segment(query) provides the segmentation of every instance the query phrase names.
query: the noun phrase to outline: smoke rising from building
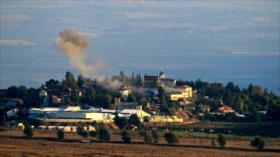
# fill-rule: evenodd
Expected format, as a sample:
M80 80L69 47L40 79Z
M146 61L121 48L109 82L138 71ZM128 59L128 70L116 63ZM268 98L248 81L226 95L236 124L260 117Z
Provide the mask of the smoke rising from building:
M59 36L57 40L57 45L60 51L62 52L69 57L70 62L74 67L78 69L83 76L88 77L93 77L97 72L102 70L104 67L103 63L99 61L100 62L95 62L91 64L87 64L85 61L86 55L87 50L89 46L89 41L86 36L85 36L78 32L72 30L66 29L61 32L60 32Z

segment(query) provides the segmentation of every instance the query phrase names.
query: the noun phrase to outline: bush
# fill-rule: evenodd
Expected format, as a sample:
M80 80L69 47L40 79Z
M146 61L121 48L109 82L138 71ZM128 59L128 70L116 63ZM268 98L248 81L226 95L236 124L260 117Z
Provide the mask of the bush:
M265 144L264 140L259 137L253 137L255 138L251 141L250 145L253 147L255 147L255 149L260 150L262 150L263 149Z
M128 122L130 125L134 125L138 127L141 125L141 122L139 118L136 114L132 114L129 118Z
M96 120L95 122L94 120L91 124L92 126L96 126L97 124Z
M158 143L160 136L158 132L154 130L152 132L153 143Z
M226 144L226 140L224 136L225 135L219 134L218 137L218 142L221 148L224 148Z
M101 128L99 131L99 136L97 137L101 140L100 141L104 142L105 140L106 142L110 141L110 135L109 131L105 128Z
M167 143L172 144L178 144L179 142L179 140L177 136L175 136L177 135L171 132L167 133L165 133L164 136L167 142Z
M64 139L64 131L60 130L58 130L57 133L57 138L60 139Z
M126 118L125 117L121 117L117 116L114 118L114 122L119 128L123 129L127 126L128 122Z
M44 125L44 122L42 120L34 119L29 119L28 122L29 124L35 126L33 127L37 128L41 125Z
M23 132L26 138L30 138L33 137L33 132L31 126L29 124L25 124L24 127L24 128Z
M124 143L131 143L131 138L129 132L126 130L125 130L121 132L121 137Z
M152 143L152 136L150 132L146 131L145 130L144 137L144 142L147 143Z
M211 143L212 147L216 147L215 139L213 138L211 138Z
M143 136L143 138L146 132L145 130L140 130L138 133L139 136Z
M87 138L88 134L83 128L79 127L77 129L77 134L81 136L82 137Z
M77 134L79 134L79 133L84 131L85 130L81 127L78 127L77 130Z
M95 131L90 131L89 134L91 137L96 137L97 136L97 132Z
M138 133L139 135L143 137L144 144L145 143L151 143L153 138L152 137L151 133L147 131L143 130L140 130Z
M147 123L150 121L150 117L146 116L144 116L143 121Z

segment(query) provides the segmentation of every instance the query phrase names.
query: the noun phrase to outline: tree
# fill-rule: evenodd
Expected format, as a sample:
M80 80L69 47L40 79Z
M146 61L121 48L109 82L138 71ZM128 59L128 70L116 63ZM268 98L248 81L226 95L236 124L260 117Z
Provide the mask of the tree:
M83 87L84 81L83 76L79 75L78 74L77 84L80 89Z
M226 140L224 136L225 135L219 134L218 137L218 142L221 148L224 148L226 144Z
M58 129L57 134L58 139L64 139L64 131L63 130L59 130Z
M158 86L158 95L160 103L161 104L166 104L166 96L164 88L160 86L159 88Z
M275 102L270 105L268 109L268 111L266 115L267 119L268 119L275 122L280 122L280 115L279 117L280 113L280 98L277 99L279 100L275 100Z
M241 113L245 112L244 111L245 106L244 108L245 105L244 102L240 96L238 96L236 101L237 107L236 105L234 109Z
M161 104L160 107L160 112L170 115L174 115L176 113L176 109L174 108L175 107L170 104L169 105L167 104Z
M112 95L111 95L108 93L104 95L104 105L102 105L106 108L110 108L113 106L111 106L113 98Z
M14 86L9 87L7 90L7 94L6 92L7 97L12 98L19 98L24 100L24 102L27 98L27 88L24 86L18 86L20 87Z
M144 96L140 96L142 97L140 98L138 103L141 105L143 110L147 110L149 108L147 106L148 102Z
M57 80L51 79L48 81L46 81L45 85L47 88L48 89L59 89L60 87L60 82Z
M94 88L90 87L85 89L85 93L83 94L81 98L81 102L85 104L93 104L96 97L96 92Z
M33 132L31 126L29 124L25 124L24 127L24 128L23 132L26 138L30 138L33 137Z
M177 135L171 132L167 132L169 133L165 133L164 136L166 140L168 143L173 145L174 144L178 144L179 143L179 139L178 139Z
M137 100L134 94L129 94L127 98L127 101L130 102L137 102Z
M123 70L121 70L120 73L120 77L121 81L125 81L124 80L126 76Z
M158 143L160 136L158 132L154 130L152 130L152 133L153 143Z
M12 87L8 87L6 94L7 97L12 98L18 98L18 92L19 94L18 89L16 86L10 86Z
M138 128L141 124L141 122L137 115L138 114L132 114L129 118L128 122L131 126L132 124L138 126Z
M69 72L66 72L65 79L67 80L65 80L67 88L76 89L78 87L77 84L77 83L74 76L71 72L67 71Z
M127 119L124 117L115 116L114 121L114 122L118 127L122 129L126 128L126 127L128 123Z
M39 91L38 89L30 88L27 90L27 97L25 101L24 101L27 106L31 106L32 104L32 107L36 106L40 104L41 104L41 100L39 95Z
M105 140L106 142L110 141L110 136L111 138L109 131L105 128L101 128L99 131L99 136L97 137L101 140L100 141L104 142Z
M261 150L263 149L265 144L264 140L259 137L254 137L254 138L250 143L251 146L254 147L256 148L254 149Z
M121 137L124 143L131 143L131 138L129 132L126 130L125 130L121 132Z

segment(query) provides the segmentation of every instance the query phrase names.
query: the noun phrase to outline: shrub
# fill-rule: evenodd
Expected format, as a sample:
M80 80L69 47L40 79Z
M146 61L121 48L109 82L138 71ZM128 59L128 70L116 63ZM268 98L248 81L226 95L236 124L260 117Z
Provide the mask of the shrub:
M144 130L140 130L138 133L139 136L143 136L144 137L146 131Z
M33 137L33 132L31 126L29 124L25 124L23 132L26 138L30 138Z
M213 138L211 138L211 141L212 147L216 147L215 139Z
M96 120L95 122L94 120L91 124L92 126L96 126L97 124Z
M29 119L28 122L29 124L35 126L33 127L37 128L41 125L44 125L44 122L42 120L34 119Z
M177 135L171 132L167 133L165 133L164 136L167 142L167 143L172 144L178 144L179 142L179 140L177 136L175 136Z
M79 134L79 133L84 131L85 130L81 127L78 127L77 130L77 134Z
M150 132L149 131L141 130L138 132L139 135L143 137L144 144L145 143L152 143L153 138Z
M114 122L119 128L123 129L127 126L128 122L126 118L125 117L121 117L117 116L114 118Z
M150 117L146 116L144 116L143 121L147 123L150 121Z
M226 140L224 136L225 135L219 134L218 137L218 142L221 148L224 148L226 144Z
M121 132L121 137L124 143L131 143L131 138L129 132L126 130L125 130Z
M101 128L99 131L99 136L97 137L101 140L100 141L104 142L105 140L106 142L110 141L110 135L109 131L105 128Z
M88 134L83 128L79 127L77 129L77 134L81 136L82 137L87 138Z
M150 132L146 131L145 130L144 137L144 142L147 143L152 143L152 136Z
M160 136L158 132L154 130L152 132L153 143L158 143Z
M95 131L90 131L89 134L91 137L96 137L97 136L97 132Z
M132 114L129 118L128 122L130 125L134 125L139 127L141 124L141 122L139 118L136 114Z
M57 134L58 139L64 139L64 131L60 130L59 131L58 129Z
M263 149L265 144L264 140L259 137L254 137L254 138L250 143L251 146L254 147L256 148L254 149L261 150Z

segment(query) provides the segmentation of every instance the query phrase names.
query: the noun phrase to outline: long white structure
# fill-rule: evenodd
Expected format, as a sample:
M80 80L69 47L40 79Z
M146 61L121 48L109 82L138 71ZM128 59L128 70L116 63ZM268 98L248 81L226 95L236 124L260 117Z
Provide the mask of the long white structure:
M140 109L128 109L116 110L97 108L91 108L87 110L83 110L78 107L68 107L66 108L33 108L29 109L28 114L29 112L29 118L34 119L38 119L42 118L47 119L85 119L95 121L108 121L113 120L114 116L115 118L116 112L119 116L124 117L128 117L133 114L137 114L140 119L144 118L146 116L150 116L149 114Z

